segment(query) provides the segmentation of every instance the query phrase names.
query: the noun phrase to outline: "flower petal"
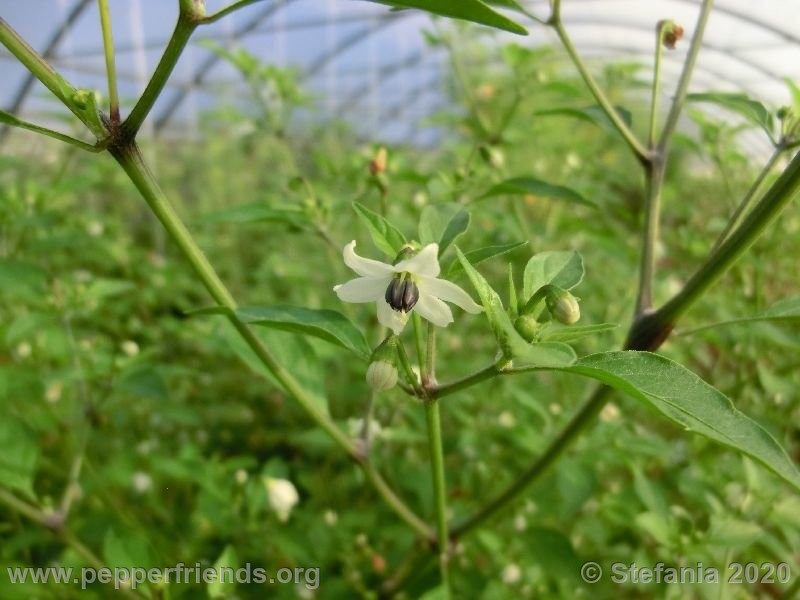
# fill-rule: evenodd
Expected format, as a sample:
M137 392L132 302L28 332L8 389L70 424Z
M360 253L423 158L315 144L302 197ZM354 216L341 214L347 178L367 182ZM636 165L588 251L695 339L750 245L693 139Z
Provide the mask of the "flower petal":
M393 268L394 272L408 272L419 276L430 277L437 277L440 272L440 266L438 260L438 244L433 243L426 246L412 258L401 261Z
M346 265L362 277L384 277L394 272L392 265L371 259L360 257L355 252L356 241L353 240L343 248L343 259Z
M408 314L393 310L385 300L382 297L377 303L377 314L379 322L384 326L392 330L395 335L399 335L408 320Z
M352 303L358 303L371 302L383 299L390 280L390 277L379 278L361 277L349 281L333 288L340 300Z
M439 327L447 327L453 320L452 310L442 301L432 295L421 296L414 309L424 318Z
M467 292L455 284L446 280L427 277L421 277L418 283L421 296L427 295L431 295L447 302L450 302L462 308L467 312L474 314L481 312L483 308L474 302Z

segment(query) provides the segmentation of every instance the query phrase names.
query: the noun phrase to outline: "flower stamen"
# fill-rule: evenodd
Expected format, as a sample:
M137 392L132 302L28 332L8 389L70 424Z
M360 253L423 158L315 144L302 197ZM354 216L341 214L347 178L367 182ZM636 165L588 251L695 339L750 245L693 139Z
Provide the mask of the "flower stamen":
M385 294L385 300L393 310L405 313L410 312L414 307L419 299L419 289L412 279L404 273L400 277L396 277L391 280Z

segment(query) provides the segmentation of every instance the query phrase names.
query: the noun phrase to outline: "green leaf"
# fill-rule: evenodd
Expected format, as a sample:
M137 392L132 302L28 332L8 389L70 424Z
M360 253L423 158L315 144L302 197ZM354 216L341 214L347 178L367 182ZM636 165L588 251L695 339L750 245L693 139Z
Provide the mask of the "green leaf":
M323 373L314 349L305 338L298 336L294 333L263 328L259 328L255 332L259 339L275 356L281 365L289 365L288 369L310 394L317 409L324 414L330 413L325 392ZM220 336L227 346L255 373L264 377L279 389L284 388L243 339L228 318L220 322ZM224 314L219 312L213 313L209 314Z
M36 466L39 455L39 448L35 438L25 425L6 411L0 423L0 485L21 492L30 498L34 498L33 484Z
M576 191L566 187L549 183L532 177L516 177L502 182L494 186L477 199L479 200L502 195L522 195L531 194L575 203L594 208L598 208L596 204L586 199Z
M618 328L618 324L612 323L603 323L601 324L577 325L566 326L549 329L543 334L542 339L548 341L571 342L587 336L594 335Z
M399 230L392 225L383 217L357 202L353 202L353 208L362 222L367 228L376 246L383 252L394 259L406 243L406 238Z
M493 332L505 356L520 360L526 364L557 367L570 365L574 363L576 357L572 348L568 345L556 342L549 342L529 344L521 337L514 327L508 314L505 310L499 296L483 277L469 262L464 254L456 246L456 252L463 268L480 298Z
M244 323L313 336L347 349L366 359L370 356L371 350L363 334L347 317L336 311L331 310L275 305L277 306L250 306L240 307L236 312L236 316ZM231 311L224 307L209 307L188 312L189 315L229 315Z
M741 452L759 462L800 491L800 472L782 447L766 430L735 408L730 399L683 366L660 355L644 352L618 351L590 355L581 359L573 366L564 370L596 379L655 407L666 416L688 430L693 431Z
M523 276L523 298L525 302L542 286L550 284L569 290L575 287L582 281L585 274L582 256L577 251L546 251L533 256L526 265Z
M107 566L112 569L131 569L135 567L148 568L152 566L153 562L149 547L148 537L140 531L128 530L119 535L114 529L108 529L104 538L103 547L103 555Z
M274 207L261 202L255 202L228 207L208 213L201 218L204 223L228 223L235 224L258 223L279 223L301 228L307 225L311 222L303 209L295 206L283 207Z
M286 306L250 306L240 308L236 313L239 318L246 323L314 336L352 351L364 358L368 358L371 350L363 334L348 318L336 311L324 309L314 309Z
M236 584L236 578L229 578L226 574L223 578L224 570L231 569L235 571L238 568L239 560L233 546L228 544L213 566L217 573L217 579L207 585L207 589L208 597L212 599L225 598L233 597Z
M595 125L611 133L617 134L617 130L600 105L594 105L581 108L568 107L549 109L535 112L533 116L564 116L581 120ZM628 127L632 126L632 113L628 110L620 106L614 106L614 109L620 118Z
M680 332L680 335L687 335L714 328L746 323L769 321L776 322L800 322L800 297L795 297L782 300L774 304L761 314L754 316L718 322L702 326L689 330Z
M528 35L527 30L522 26L494 10L479 0L369 0L373 2L400 8L413 8L418 9L441 16L465 20L522 35ZM507 5L508 0L503 3Z
M528 244L527 240L513 243L507 244L489 246L463 253L468 261L474 266L494 257L501 256L509 253ZM457 257L450 265L447 270L447 277L452 278L463 270L460 260Z
M470 222L470 213L458 204L454 203L428 205L423 209L418 227L421 244L425 245L438 242L439 248L438 256L441 257L449 246L468 229Z
M687 94L687 100L691 102L699 102L712 103L740 115L752 124L760 127L771 137L774 131L774 119L772 114L762 103L752 99L744 94L738 93L716 92Z

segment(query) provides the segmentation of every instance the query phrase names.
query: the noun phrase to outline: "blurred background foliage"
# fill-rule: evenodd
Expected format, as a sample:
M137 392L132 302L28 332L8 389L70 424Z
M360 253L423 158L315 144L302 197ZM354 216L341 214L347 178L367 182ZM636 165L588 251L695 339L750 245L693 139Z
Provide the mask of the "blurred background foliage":
M68 523L71 531L113 567L132 557L142 566L213 563L231 546L239 560L268 568L320 567L320 588L273 585L269 597L371 597L413 546L414 536L373 494L360 472L269 379L247 369L222 319L187 315L210 301L114 162L16 132L0 159L0 456L12 456L16 471L2 482L17 494L57 508L66 496L74 497ZM518 280L531 253L547 250L579 250L588 273L578 290L584 323L619 322L620 328L576 343L580 355L621 347L634 302L642 195L640 170L600 115L584 87L553 51L511 45L493 49L447 28L429 32L429 44L451 44L450 105L431 119L447 133L431 148L389 146L384 198L368 167L382 140L362 140L343 125L282 127L287 115L299 107L312 111L319 98L306 96L291 72L262 67L252 55L218 50L240 70L254 93L247 103L215 107L186 137L149 139L143 148L158 177L237 298L244 304L285 304L339 309L364 328L373 345L381 339L373 308L340 304L331 288L350 277L340 258L343 244L357 238L360 254L379 256L350 207L355 199L386 217L412 239L422 210L433 203L459 202L472 212L472 225L458 243L463 250L528 242L478 267L497 290L504 290L509 262ZM779 598L781 585L695 586L583 584L578 575L583 561L720 567L730 562L785 562L800 577L800 500L781 481L734 452L678 429L638 403L617 395L570 453L509 510L458 544L452 577L456 594L478 598ZM756 314L777 301L797 294L800 218L794 206L688 316L662 352L686 365L733 399L737 407L763 425L800 461L800 332L795 324L754 323L682 334L695 326ZM540 453L573 412L591 384L563 374L540 374L493 380L442 401L449 502L455 519L469 515ZM742 125L690 110L692 118L676 141L666 181L657 301L670 297L702 259L760 166L737 140ZM425 517L433 515L423 410L397 389L379 397L374 414L373 459L404 498ZM325 393L333 417L357 436L367 407L366 366L321 341L271 332L264 338L303 381ZM56 537L6 508L0 508L0 566L84 563ZM461 314L440 336L439 380L447 382L492 362L495 346L484 318ZM638 90L647 84L635 64L605 66L601 84L641 132L645 126ZM528 176L569 187L596 204L595 208L530 194L480 199L492 185L513 176ZM10 584L0 577L1 598L111 597L108 590ZM284 523L269 508L266 477L288 478L299 490L300 502ZM438 581L434 565L419 565L399 597L417 598ZM201 585L145 589L152 597L207 598ZM238 585L220 597L262 598L264 589ZM81 459L84 466L76 482L69 475ZM470 290L462 271L454 281Z

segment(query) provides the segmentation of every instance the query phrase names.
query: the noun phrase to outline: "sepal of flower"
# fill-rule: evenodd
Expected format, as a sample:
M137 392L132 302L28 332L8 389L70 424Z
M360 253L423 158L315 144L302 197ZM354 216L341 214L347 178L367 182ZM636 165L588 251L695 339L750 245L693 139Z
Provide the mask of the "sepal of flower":
M438 277L441 271L438 259L438 244L428 244L415 254L410 246L403 249L394 265L358 256L354 250L356 242L352 240L343 250L344 263L360 276L333 288L342 301L356 303L376 302L378 321L396 334L400 334L408 320L409 314L414 310L423 318L440 327L445 327L453 321L452 311L445 301L454 304L470 313L477 314L483 310L463 289L451 282Z
M379 393L391 389L397 384L398 376L398 372L396 366L396 353L397 339L394 335L390 335L374 350L370 359L370 363L366 373L366 381L369 386L374 392Z
M565 325L572 325L580 319L580 308L577 300L571 293L556 286L551 286L547 294L545 300L547 306L554 319Z

